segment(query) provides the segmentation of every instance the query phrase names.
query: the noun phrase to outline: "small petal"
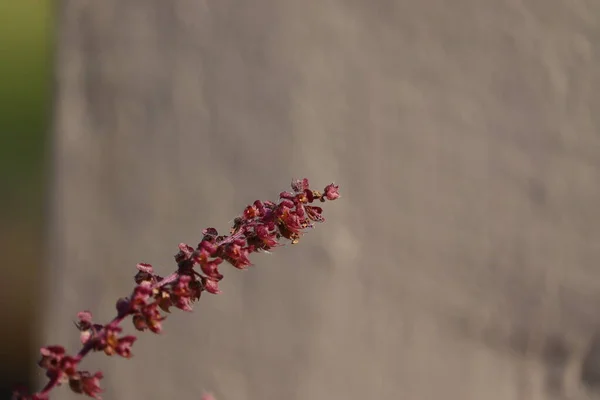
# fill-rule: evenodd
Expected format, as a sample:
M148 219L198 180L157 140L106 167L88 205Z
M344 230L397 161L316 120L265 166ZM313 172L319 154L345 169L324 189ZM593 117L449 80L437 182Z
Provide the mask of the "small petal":
M77 314L78 318L79 319L81 323L87 323L91 324L92 320L92 316L91 312L87 311L82 311Z
M253 204L254 206L257 210L259 217L261 217L265 216L266 212L266 208L264 203L258 200L256 200Z
M295 205L292 200L287 199L283 199L279 204L279 208L283 210L287 209L291 209L295 207Z
M140 271L144 272L148 274L152 274L154 273L152 265L147 263L138 263L136 266L136 268Z
M77 314L78 320L79 320L76 324L76 325L80 331L84 331L89 330L92 326L92 314L88 311L82 311Z
M312 191L307 188L307 189L304 190L304 195L305 195L308 202L311 203L314 201L314 192Z
M40 349L40 353L44 356L53 357L60 357L64 355L66 351L63 346L57 345L53 345L55 346L49 346L43 347Z
M134 336L129 335L123 337L119 339L118 344L116 348L116 353L125 358L130 358L131 356L131 348L133 344L136 340L137 338Z
M281 200L282 199L285 199L290 200L294 198L295 197L294 193L289 192L285 191L283 192L281 192L279 196Z
M321 215L323 211L321 207L313 206L307 206L305 207L307 215L310 220L320 222L324 221L324 217Z
M184 243L180 243L179 246L180 251L179 251L175 257L176 261L179 263L183 261L189 260L191 258L194 251L193 247L190 246Z
M85 331L81 332L80 337L81 343L83 344L87 343L90 338L92 337L92 333L88 330L89 331Z
M199 245L198 247L199 249L207 252L209 256L213 256L217 253L218 249L218 246L206 240L203 240Z

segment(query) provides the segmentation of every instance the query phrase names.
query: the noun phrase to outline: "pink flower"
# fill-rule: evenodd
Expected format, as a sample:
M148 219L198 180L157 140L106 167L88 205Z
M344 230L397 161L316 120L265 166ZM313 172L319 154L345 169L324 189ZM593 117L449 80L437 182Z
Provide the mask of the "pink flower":
M215 228L207 228L202 231L203 237L196 248L180 242L175 258L177 270L164 278L156 274L151 264L137 263L137 272L134 278L136 285L129 297L120 298L116 303L117 316L105 325L94 323L90 311L78 312L76 326L80 331L82 347L75 356L68 355L62 346L49 346L41 348L39 366L45 370L49 380L42 392L31 394L21 388L14 391L13 400L47 400L49 392L67 381L72 391L100 400L102 372L91 373L77 369L82 359L91 352L103 352L109 356L115 354L127 358L131 357L131 349L136 340L135 336L122 334L121 323L130 316L136 331L162 332L166 312L173 306L185 311L192 311L192 303L200 299L202 292L220 294L219 282L224 278L219 269L224 260L240 270L252 265L250 257L253 253L278 247L283 237L297 243L303 232L315 222L323 222L322 208L311 204L317 201L323 202L339 198L338 185L331 184L325 187L324 194L310 189L308 179L292 180L292 192L282 191L278 202L256 200L245 208L240 216L236 217L229 236L219 234ZM205 394L201 400L215 400L211 394Z

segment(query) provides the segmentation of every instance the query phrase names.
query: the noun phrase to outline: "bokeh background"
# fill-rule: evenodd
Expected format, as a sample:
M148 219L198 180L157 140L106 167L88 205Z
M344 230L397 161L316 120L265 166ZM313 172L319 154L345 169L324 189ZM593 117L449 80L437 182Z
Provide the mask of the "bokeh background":
M57 3L25 0L2 3L1 46L2 263L2 382L27 381L36 387L44 383L35 363L37 348L46 343L62 343L75 350L79 340L71 321L85 307L102 321L111 317L116 299L130 292L136 262L151 262L160 272L171 272L178 242L197 243L205 226L225 230L237 213L256 198L274 198L295 177L308 177L316 187L339 182L343 198L326 208L327 223L308 233L299 245L255 258L256 268L246 272L226 270L222 296L203 296L193 315L171 314L161 338L140 334L133 361L91 357L85 367L104 370L105 399L197 398L207 389L220 399L404 399L568 400L600 398L600 269L600 218L597 210L600 198L600 3L594 0L425 0L320 1L148 0L64 0ZM62 388L54 398L75 398Z
M47 0L0 1L0 264L3 277L0 284L0 318L3 327L0 331L0 398L9 398L10 388L16 382L31 383L32 371L31 364L36 356L33 346L39 326L36 322L40 298L38 291L42 284L38 275L43 266L43 217L45 184L51 113L51 97L53 37L54 32L52 2Z

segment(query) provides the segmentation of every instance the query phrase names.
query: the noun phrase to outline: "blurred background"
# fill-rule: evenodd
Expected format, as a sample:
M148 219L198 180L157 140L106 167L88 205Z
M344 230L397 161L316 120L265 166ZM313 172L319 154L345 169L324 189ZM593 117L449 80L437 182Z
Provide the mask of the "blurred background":
M78 311L88 308L100 322L112 317L116 299L131 292L136 262L149 262L164 275L171 271L178 242L197 244L203 228L214 226L223 232L243 207L258 198L273 199L296 177L308 177L320 189L333 180L341 186L342 199L325 207L326 223L307 234L299 244L253 259L257 267L245 272L224 269L223 295L202 297L193 314L170 314L162 338L140 333L132 361L93 355L84 367L105 372L105 399L198 398L204 390L213 392L218 400L311 399L575 400L600 398L600 271L596 263L600 256L600 113L600 2L593 0L316 1L106 0L0 0L0 214L2 272L0 315L1 396L15 381L41 388L44 378L35 363L41 345L60 343L75 352L79 338L72 323ZM52 398L73 399L67 388L60 388Z
M0 263L3 277L1 286L0 317L4 329L0 329L0 368L0 398L9 398L10 390L15 382L30 383L32 371L31 363L37 356L33 347L36 326L35 321L40 299L38 293L40 285L38 274L42 266L43 252L42 238L45 178L47 161L46 157L51 117L51 93L53 36L54 32L52 4L49 0L0 1L0 251Z

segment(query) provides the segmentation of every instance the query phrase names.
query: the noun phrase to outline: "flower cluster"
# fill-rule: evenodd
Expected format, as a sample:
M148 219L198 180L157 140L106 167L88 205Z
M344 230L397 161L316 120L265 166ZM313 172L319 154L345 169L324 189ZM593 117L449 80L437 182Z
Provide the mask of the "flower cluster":
M202 241L195 247L180 243L175 259L178 270L165 277L158 276L150 264L142 263L137 265L138 272L135 276L136 285L130 297L118 299L116 306L117 316L105 325L94 323L90 311L79 312L76 325L80 332L82 347L75 357L68 355L63 347L58 345L42 347L39 366L45 370L49 382L39 393L30 394L24 389L16 389L12 400L47 400L51 390L65 383L76 393L84 394L100 400L102 372L91 373L77 369L82 359L91 352L103 352L108 356L116 355L126 358L132 357L131 348L136 340L135 336L122 334L121 324L127 317L131 317L135 330L161 333L163 320L172 307L187 311L192 311L192 304L198 300L203 292L214 294L220 293L219 284L223 277L219 269L220 265L226 262L239 269L245 269L251 265L250 254L261 251L268 251L280 245L281 238L289 239L293 244L298 243L303 231L315 223L324 221L321 207L312 204L339 198L338 186L333 184L326 186L323 192L311 190L307 179L292 181L292 192L282 192L277 203L269 201L257 201L246 207L241 215L234 220L234 224L228 235L220 235L215 228L204 229ZM205 395L206 400L212 396Z

